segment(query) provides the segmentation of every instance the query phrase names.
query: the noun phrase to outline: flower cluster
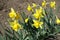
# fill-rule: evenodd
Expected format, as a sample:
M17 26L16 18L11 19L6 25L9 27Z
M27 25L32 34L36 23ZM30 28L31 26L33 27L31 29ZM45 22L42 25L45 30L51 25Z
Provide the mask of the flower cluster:
M15 10L13 8L11 8L11 12L9 13L9 18L10 18L9 22L12 29L15 31L19 33L18 31L19 31L19 29L24 29L25 31L27 31L27 34L28 34L32 36L32 39L34 40L35 38L36 40L40 40L40 39L42 40L43 39L44 40L44 38L48 37L51 34L55 35L57 33L58 27L56 27L60 25L60 19L56 16L53 14L53 10L55 10L56 9L56 4L55 1L52 1L48 3L48 2L47 2L44 0L43 1L42 3L41 6L39 4L32 3L32 5L28 4L27 9L28 11L31 12L31 15L29 16L25 14L25 12L22 13L20 13L20 16L19 13L15 12ZM21 20L21 17L23 21L20 21ZM49 6L47 7L47 5ZM47 9L47 8L49 8ZM35 36L37 36L35 37ZM42 38L41 38L42 37Z
M13 8L11 8L11 12L9 13L9 17L10 17L12 21L9 21L10 24L13 30L16 31L20 28L21 30L21 25L19 24L18 19L20 19L20 15L19 14L15 12Z

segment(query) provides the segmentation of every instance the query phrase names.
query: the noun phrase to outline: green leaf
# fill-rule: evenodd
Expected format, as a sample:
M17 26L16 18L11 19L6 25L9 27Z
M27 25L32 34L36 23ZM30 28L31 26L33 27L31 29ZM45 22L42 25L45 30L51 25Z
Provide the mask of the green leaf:
M3 39L0 35L0 40L4 40Z

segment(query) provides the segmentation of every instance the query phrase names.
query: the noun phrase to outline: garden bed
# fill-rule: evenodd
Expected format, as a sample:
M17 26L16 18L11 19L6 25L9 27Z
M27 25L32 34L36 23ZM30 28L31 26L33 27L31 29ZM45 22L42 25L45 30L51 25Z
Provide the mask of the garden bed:
M27 13L27 15L30 15L28 14L30 12L26 11L27 6L29 2L29 4L36 3L36 4L41 4L42 1L40 0L37 1L37 0L0 0L0 22L1 22L2 26L0 26L0 28L1 30L0 31L2 31L0 33L2 32L3 35L4 35L4 29L6 29L10 25L7 23L7 19L6 19L8 16L7 16L10 11L10 9L12 6L17 12L26 12ZM55 0L57 2L57 7L60 6L59 4L60 3L60 0ZM54 40L60 40L60 35L57 35L57 39L54 39ZM46 40L53 40L52 38L50 38ZM59 18L60 16L59 16L60 14L59 13L57 14ZM5 28L3 29L3 28ZM59 9L60 10L60 9Z

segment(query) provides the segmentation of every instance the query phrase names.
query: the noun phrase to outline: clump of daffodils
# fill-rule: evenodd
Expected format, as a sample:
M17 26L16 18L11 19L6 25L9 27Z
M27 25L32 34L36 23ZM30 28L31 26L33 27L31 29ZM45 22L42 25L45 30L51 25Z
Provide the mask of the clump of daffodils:
M14 31L18 31L18 29L22 29L21 25L19 24L18 19L20 19L20 15L18 13L17 14L13 8L11 8L11 12L9 14L10 19L11 17L11 21L9 21L11 27Z
M32 6L29 4L28 3L27 10L34 13L30 16L32 16L32 22L34 23L31 23L31 25L38 29L38 28L42 28L42 24L43 26L44 22L40 20L46 16L45 13L44 7L45 8L47 4L46 0L43 0L42 5L43 6L38 5L34 3L32 3ZM12 22L14 23L14 24L12 28L13 30L17 31L20 25L21 28L21 25L17 22L16 21L19 21L17 20L20 19L20 15L17 13L16 12L13 8L11 8L11 12L9 13L9 17L14 21L15 21L16 22ZM55 8L55 0L53 3L52 0L49 4L51 8ZM28 18L23 19L26 24L28 24L29 20L31 18L26 17ZM59 19L58 21L58 18L56 22L58 23ZM38 8L37 9L37 7L38 7ZM28 25L28 26L29 26L30 25Z
M19 29L23 29L28 33L26 34L32 35L28 37L30 37L30 40L32 39L32 40L36 39L37 40L41 40L39 39L43 40L45 40L43 39L47 37L51 34L55 35L57 32L56 33L57 29L57 25L58 27L60 24L60 19L53 14L53 10L55 10L56 6L56 5L55 1L52 1L48 3L46 0L42 0L44 1L42 2L41 6L38 4L32 3L32 5L28 4L27 9L30 13L31 11L31 14L29 16L25 14L25 12L20 13L20 14L16 12L12 7L11 10L9 14L10 21L9 22L11 27L14 31L18 32ZM21 20L21 17L23 21L19 21ZM26 38L24 35L23 39L25 37ZM46 9L48 8L49 10ZM48 7L47 6L48 4ZM31 39L31 37L32 37L32 38ZM41 38L42 37L44 38Z

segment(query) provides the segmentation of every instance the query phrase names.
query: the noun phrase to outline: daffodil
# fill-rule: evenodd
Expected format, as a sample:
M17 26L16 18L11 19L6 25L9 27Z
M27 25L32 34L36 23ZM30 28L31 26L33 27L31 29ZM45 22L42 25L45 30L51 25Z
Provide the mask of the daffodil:
M59 24L60 24L60 19L58 18L56 18L56 23Z
M25 20L25 23L27 23L29 19L27 17Z
M14 31L18 31L19 28L22 29L21 25L16 21L18 20L13 20L15 21L11 23L13 23L11 26L11 27Z
M50 2L50 6L51 8L55 8L56 4L54 0L53 2Z
M47 1L43 0L42 5L42 7L46 7L46 2Z
M40 24L40 22L35 20L33 20L34 24L33 25L34 27L39 28Z
M38 9L36 9L36 11L33 15L36 19L40 19L38 18L43 17L42 12L42 8Z
M16 13L13 8L11 8L11 12L9 14L10 19L11 18L15 18L16 17Z
M42 26L40 26L44 23L42 22L40 22L36 20L33 20L34 24L32 25L36 28L40 28L38 27L42 28Z
M28 11L32 11L32 8L29 3L27 9Z
M33 6L31 7L36 7L38 6L34 3L32 4Z
M19 27L19 24L13 24L15 25L11 28L15 31L18 31Z

